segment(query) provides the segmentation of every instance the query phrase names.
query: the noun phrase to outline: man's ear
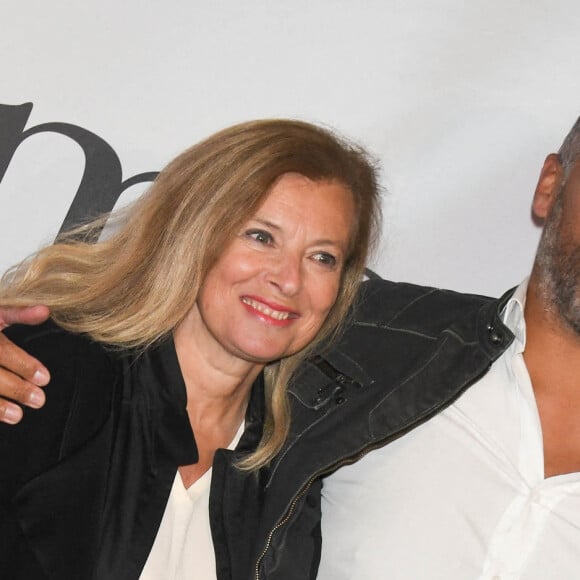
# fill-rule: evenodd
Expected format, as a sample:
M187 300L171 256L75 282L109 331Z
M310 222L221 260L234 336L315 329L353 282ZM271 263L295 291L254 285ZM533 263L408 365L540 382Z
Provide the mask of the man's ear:
M547 156L543 165L535 191L532 204L532 212L537 221L543 222L549 215L562 185L564 173L562 165L557 154L554 153Z

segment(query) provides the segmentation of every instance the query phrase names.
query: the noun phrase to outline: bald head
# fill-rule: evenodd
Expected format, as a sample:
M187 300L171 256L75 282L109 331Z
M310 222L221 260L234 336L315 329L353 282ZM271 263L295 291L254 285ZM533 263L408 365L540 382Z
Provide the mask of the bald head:
M564 170L564 177L566 178L569 174L575 162L580 155L580 116L566 137L558 153L560 161Z

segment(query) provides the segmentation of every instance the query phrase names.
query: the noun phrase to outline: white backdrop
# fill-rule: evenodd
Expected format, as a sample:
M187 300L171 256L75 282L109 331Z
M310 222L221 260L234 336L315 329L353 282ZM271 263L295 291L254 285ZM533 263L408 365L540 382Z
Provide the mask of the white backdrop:
M180 150L223 127L247 119L277 116L294 117L327 124L365 144L382 162L386 189L384 241L373 267L383 276L495 295L520 280L529 269L539 234L530 217L530 199L545 154L556 149L580 112L580 3L576 0L324 0L164 1L19 1L3 7L0 25L0 105L34 104L26 128L53 122L74 124L95 133L112 146L121 161L124 178L159 169ZM74 141L57 133L44 132L25 138L17 148L0 183L0 269L4 269L54 237L71 203L84 170L84 153ZM134 186L121 199L127 201L144 186Z

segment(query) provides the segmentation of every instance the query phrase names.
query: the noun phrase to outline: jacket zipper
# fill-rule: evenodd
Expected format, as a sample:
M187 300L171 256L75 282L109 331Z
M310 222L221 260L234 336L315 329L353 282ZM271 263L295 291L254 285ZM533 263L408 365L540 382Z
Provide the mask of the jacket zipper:
M393 440L397 439L437 414L441 412L451 405L463 392L487 373L491 364L470 381L463 386L455 395L435 410L416 420L411 424L407 426L390 436L375 442L369 445L353 455L342 459L311 476L307 482L294 497L285 515L271 530L268 536L263 550L256 562L255 569L255 580L260 580L260 574L259 567L271 544L274 533L288 522L295 510L298 502L308 491L314 481L325 474L333 472L342 467L348 464L352 464L361 459L367 454L375 449L383 447Z
M260 576L259 567L270 546L274 534L277 530L285 525L291 517L299 501L308 491L313 482L320 477L327 473L333 472L343 466L357 461L373 450L388 444L391 439L395 439L404 434L404 432L396 435L376 442L366 447L355 455L344 458L332 465L314 474L294 497L285 515L271 530L268 536L265 546L256 563L255 572L255 579L259 580Z

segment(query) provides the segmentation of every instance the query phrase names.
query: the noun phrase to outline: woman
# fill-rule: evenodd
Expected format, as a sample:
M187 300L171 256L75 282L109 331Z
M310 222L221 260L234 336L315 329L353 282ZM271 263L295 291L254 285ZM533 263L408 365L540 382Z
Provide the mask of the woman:
M376 229L378 198L375 172L363 151L310 124L284 120L246 123L222 131L183 153L163 170L149 192L119 218L121 225L111 237L93 244L105 222L103 218L68 234L4 277L0 307L41 303L49 306L53 320L37 328L11 328L8 336L52 369L51 395L45 408L17 427L0 427L0 459L12 468L0 474L0 567L9 578L208 578L233 574L220 562L216 573L211 542L234 543L214 516L210 532L208 509L211 482L213 504L223 491L219 475L210 471L218 448L236 448L236 452L220 452L220 474L234 465L241 478L266 466L282 445L289 428L286 387L297 365L313 347L335 335L356 293ZM259 496L254 505L243 506L235 517L249 526L259 509ZM235 577L245 577L248 570L238 569Z

